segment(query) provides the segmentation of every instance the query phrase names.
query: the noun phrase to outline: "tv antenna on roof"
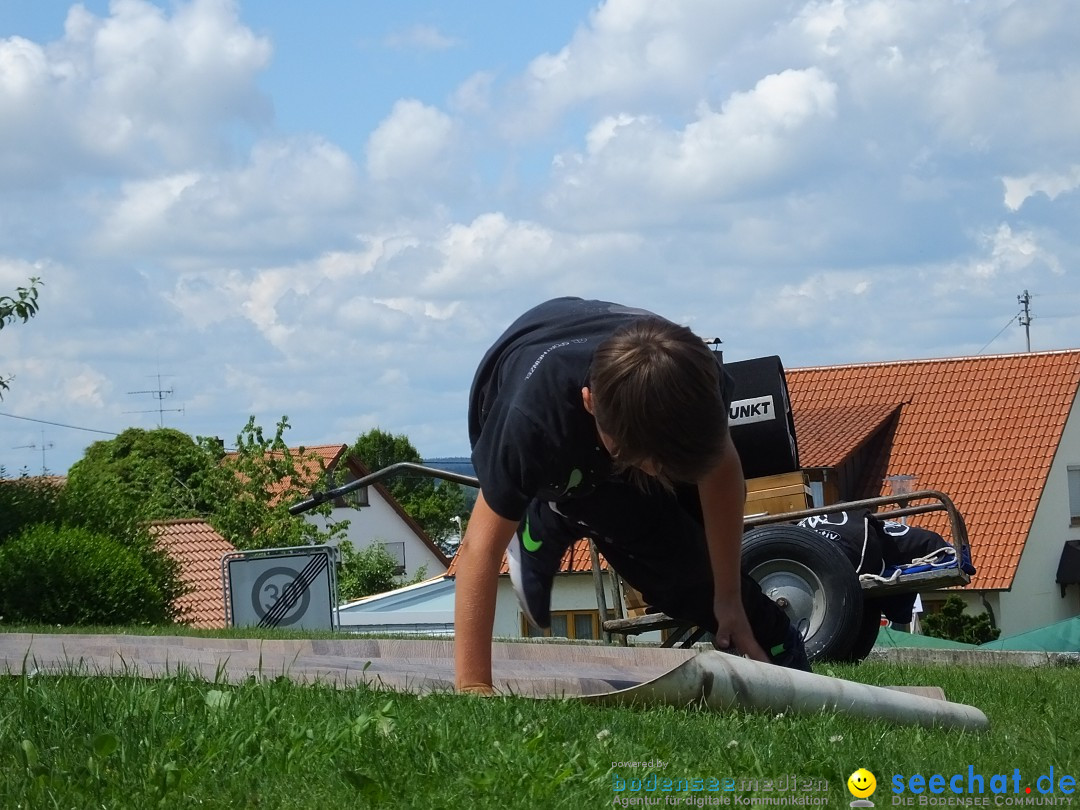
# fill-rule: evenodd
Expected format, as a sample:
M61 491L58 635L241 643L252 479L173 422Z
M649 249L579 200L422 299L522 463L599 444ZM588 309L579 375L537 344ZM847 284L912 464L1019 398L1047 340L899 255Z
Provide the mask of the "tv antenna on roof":
M174 391L171 387L168 389L163 389L161 379L163 375L159 374L149 376L156 378L158 385L156 389L133 391L126 392L130 395L150 394L158 400L158 407L155 409L136 411L127 411L124 413L158 413L159 417L159 427L163 427L163 414L166 412L178 412L182 414L185 412L183 406L179 408L164 408L165 398L173 395Z
M42 440L40 446L42 457L42 475L43 477L47 475L47 470L45 456L47 450L54 447L54 443L50 441L46 442L44 431L41 431ZM33 443L25 445L17 446L12 449L38 449L39 445Z

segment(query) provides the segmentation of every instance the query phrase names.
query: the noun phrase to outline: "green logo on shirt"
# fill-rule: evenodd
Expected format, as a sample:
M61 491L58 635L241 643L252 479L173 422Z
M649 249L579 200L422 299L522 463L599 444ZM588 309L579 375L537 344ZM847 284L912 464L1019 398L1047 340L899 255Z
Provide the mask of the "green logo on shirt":
M583 479L583 475L580 469L575 468L571 473L569 481L564 493L570 492L581 483Z
M537 552L542 547L542 541L537 541L532 538L529 525L527 518L521 537L522 544L526 550L531 553Z

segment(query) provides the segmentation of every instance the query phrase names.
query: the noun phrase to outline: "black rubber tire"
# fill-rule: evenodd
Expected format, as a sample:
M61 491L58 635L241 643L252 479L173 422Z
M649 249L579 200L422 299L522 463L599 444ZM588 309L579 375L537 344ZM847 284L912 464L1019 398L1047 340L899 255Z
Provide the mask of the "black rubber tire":
M783 598L785 603L780 605L803 636L809 661L841 661L847 657L857 636L863 614L863 595L855 570L842 551L825 538L811 530L791 525L774 525L752 529L744 535L742 546L742 569L760 584L764 593L775 601Z
M862 616L852 646L844 660L857 663L865 659L872 649L880 631L882 615L879 604L876 600L864 600L864 606Z

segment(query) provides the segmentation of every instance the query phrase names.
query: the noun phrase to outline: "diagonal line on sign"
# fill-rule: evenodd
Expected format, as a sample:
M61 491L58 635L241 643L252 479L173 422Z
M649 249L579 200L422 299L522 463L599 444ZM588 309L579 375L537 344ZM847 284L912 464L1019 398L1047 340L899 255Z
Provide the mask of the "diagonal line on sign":
M291 583L285 586L280 597L264 615L258 626L263 627L272 627L277 625L297 603L309 587L327 565L328 559L325 555L319 555L310 561Z

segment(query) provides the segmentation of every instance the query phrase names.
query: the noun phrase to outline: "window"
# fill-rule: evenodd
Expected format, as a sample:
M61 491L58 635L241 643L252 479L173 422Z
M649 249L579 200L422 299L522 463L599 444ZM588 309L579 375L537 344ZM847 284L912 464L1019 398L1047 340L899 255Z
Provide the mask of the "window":
M551 611L551 628L547 630L539 630L528 623L523 615L521 619L523 635L533 638L540 637L559 637L578 640L599 638L599 610L580 610L578 611Z
M396 565L394 571L394 575L401 575L406 572L405 549L405 542L383 542L382 545L389 556L395 561Z
M1080 465L1069 465L1067 469L1070 512L1070 526L1080 526Z
M368 487L364 486L346 493L343 497L339 499L339 504L334 505L357 507L366 507L370 505L368 491Z

